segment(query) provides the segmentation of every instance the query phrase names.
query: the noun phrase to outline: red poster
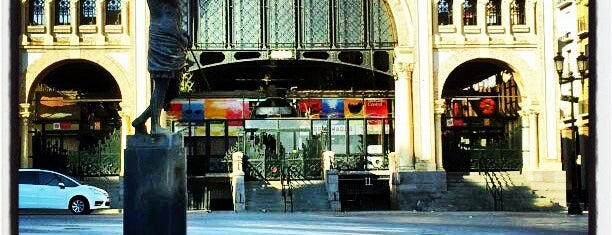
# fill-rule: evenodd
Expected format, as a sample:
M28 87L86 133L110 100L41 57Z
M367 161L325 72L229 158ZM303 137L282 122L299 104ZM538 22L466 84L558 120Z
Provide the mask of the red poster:
M169 109L168 111L167 109L167 114L168 116L172 116L174 119L179 120L181 119L182 107L183 104L178 102L171 102Z
M227 124L230 126L242 126L242 121L241 119L250 117L249 103L241 100L231 99L205 99L205 105L206 109L205 116L206 119L234 119Z
M299 113L306 117L313 118L319 118L323 108L322 100L318 99L303 99L298 102Z
M387 100L383 99L374 99L370 100L365 100L366 102L365 112L367 118L386 118L388 117L388 113ZM380 124L380 120L371 120L367 122L370 124Z

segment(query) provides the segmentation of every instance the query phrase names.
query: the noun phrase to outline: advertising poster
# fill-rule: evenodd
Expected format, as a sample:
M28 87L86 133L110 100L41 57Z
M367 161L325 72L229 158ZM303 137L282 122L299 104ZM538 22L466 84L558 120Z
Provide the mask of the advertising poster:
M342 99L323 99L322 102L322 106L323 108L321 117L322 116L328 118L343 118L344 116L344 100Z
M344 116L347 118L352 118L363 117L365 113L365 109L364 100L362 99L356 99L346 98L348 99L344 99Z
M238 119L229 121L228 125L233 126L242 126L242 121L241 119L250 117L249 103L241 100L233 99L205 99L205 105L206 109L205 116L206 119Z
M365 100L366 107L365 108L366 117L369 118L386 118L388 117L388 113L387 100L383 99L372 99L370 100ZM381 120L368 120L368 124L372 124L376 125L381 124Z
M36 92L41 102L36 107L36 114L39 118L43 119L64 120L77 120L81 119L81 107L73 100L68 97L63 97L62 93L56 92L49 91L51 92Z
M298 101L298 107L300 114L306 117L313 118L319 118L321 114L323 107L322 100L320 99L303 99Z
M201 100L193 100L189 101L182 101L180 102L181 106L181 112L180 117L182 117L178 120L188 121L192 121L203 120L204 116L204 105Z

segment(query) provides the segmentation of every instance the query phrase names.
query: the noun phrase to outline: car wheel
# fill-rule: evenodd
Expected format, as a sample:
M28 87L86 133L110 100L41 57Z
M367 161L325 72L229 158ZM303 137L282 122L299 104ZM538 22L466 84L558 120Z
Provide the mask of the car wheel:
M69 206L69 210L74 214L80 215L82 214L86 214L90 213L89 205L86 199L82 197L75 197L70 200Z

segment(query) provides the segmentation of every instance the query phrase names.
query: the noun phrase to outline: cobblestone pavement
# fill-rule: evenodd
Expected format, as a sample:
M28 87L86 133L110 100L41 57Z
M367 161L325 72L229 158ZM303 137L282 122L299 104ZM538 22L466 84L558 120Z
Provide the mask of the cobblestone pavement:
M210 213L194 211L187 214L187 234L290 234L303 235L326 234L507 234L587 234L588 224L588 215L572 216L562 213L547 213L487 212L354 212L272 213L247 212L243 213L223 212L214 212ZM19 217L19 234L122 234L123 219L121 213L109 213L78 216L61 213L22 213Z

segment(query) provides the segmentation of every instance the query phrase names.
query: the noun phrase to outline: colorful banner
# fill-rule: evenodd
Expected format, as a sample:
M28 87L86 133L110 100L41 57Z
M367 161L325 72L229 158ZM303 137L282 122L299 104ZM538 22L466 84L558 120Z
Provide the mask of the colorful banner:
M371 118L386 118L388 117L388 113L387 100L385 99L375 99L371 100L365 100L366 104L365 113L366 113L366 117Z
M365 112L367 118L386 118L388 117L388 113L387 100L385 99L373 99L369 100L365 100L366 102ZM368 120L368 124L374 125L378 125L381 124L381 120Z
M205 99L205 105L206 109L205 116L206 119L248 119L251 113L248 102L243 102L242 100L230 99ZM241 126L243 121L236 120L228 122L230 126Z
M174 119L184 121L190 121L203 120L204 116L204 105L201 100L175 100L170 103L169 109L165 111L167 111L167 115L172 117Z
M298 109L301 115L310 118L319 118L322 112L323 108L322 100L318 99L303 99L298 101Z
M61 93L55 92L38 92L37 95L40 98L39 103L36 107L36 114L39 118L43 119L64 120L77 120L81 119L81 108L74 100L70 100L67 96L65 99Z
M363 117L365 113L364 100L362 99L351 99L349 98L344 100L344 115L346 118L350 118Z
M322 112L321 116L323 117L330 118L343 118L344 116L344 100L342 99L323 99L322 102Z

